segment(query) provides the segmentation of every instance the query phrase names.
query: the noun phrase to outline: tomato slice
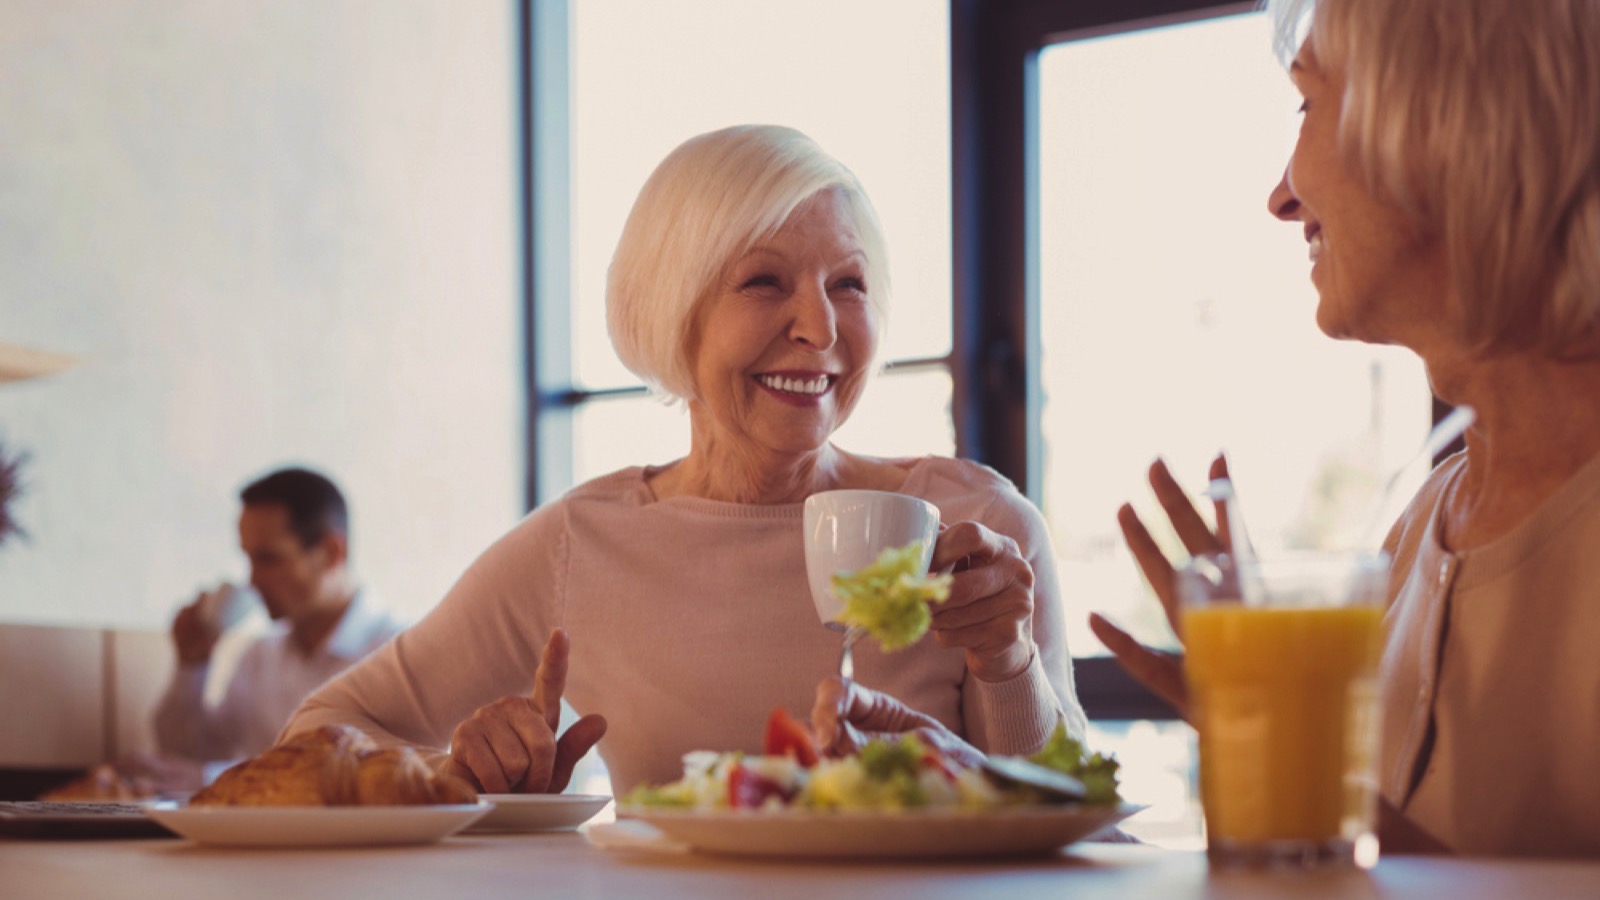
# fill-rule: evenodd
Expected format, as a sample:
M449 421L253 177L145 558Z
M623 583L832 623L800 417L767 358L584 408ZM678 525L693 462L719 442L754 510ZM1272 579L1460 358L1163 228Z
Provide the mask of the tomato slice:
M819 757L808 729L780 706L772 711L766 726L764 745L765 754L771 756L791 756L801 767L810 768L817 763Z
M775 796L786 804L791 798L791 794L783 789L781 785L741 764L735 764L729 772L728 781L728 801L730 806L739 809L760 809L768 798Z
M929 748L924 753L920 761L924 769L937 770L949 783L955 783L957 777L955 769L951 762L940 753Z

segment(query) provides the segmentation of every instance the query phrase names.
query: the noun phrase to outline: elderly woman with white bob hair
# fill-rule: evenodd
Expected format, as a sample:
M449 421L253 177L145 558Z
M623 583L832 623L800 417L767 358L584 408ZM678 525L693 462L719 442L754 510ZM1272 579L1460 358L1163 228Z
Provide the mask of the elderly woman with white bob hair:
M1268 203L1273 214L1302 228L1309 247L1319 327L1332 337L1402 345L1421 357L1436 395L1478 413L1463 451L1438 465L1386 539L1393 561L1382 668L1381 835L1384 851L1446 849L1472 854L1600 855L1600 788L1594 706L1600 695L1600 481L1600 0L1274 0L1281 50L1304 101L1299 141ZM1181 708L1185 701L1180 660L1144 649L1104 619L1091 624L1129 669ZM1227 539L1210 531L1160 464L1150 470L1156 493L1191 554L1219 552ZM1121 522L1138 562L1172 615L1172 568L1129 507Z
M889 286L885 245L875 212L854 175L804 135L782 127L740 126L698 136L675 149L651 175L636 200L611 264L607 298L610 335L623 362L652 386L687 405L692 447L677 462L628 468L588 482L536 510L484 553L426 619L308 699L285 733L333 722L353 723L379 738L443 750L437 764L490 792L560 792L576 762L597 740L616 792L678 778L683 754L696 749L760 751L763 723L775 707L809 711L819 682L837 666L840 636L821 627L808 591L802 534L803 500L819 490L857 488L899 492L930 500L942 513L932 568L953 573L951 597L934 610L931 639L891 654L857 644L856 679L900 698L939 726L989 752L1026 753L1039 749L1060 720L1080 738L1086 723L1074 692L1050 542L1040 513L1007 480L981 465L943 457L880 458L849 452L829 442L871 383L887 313ZM585 715L557 736L560 698Z

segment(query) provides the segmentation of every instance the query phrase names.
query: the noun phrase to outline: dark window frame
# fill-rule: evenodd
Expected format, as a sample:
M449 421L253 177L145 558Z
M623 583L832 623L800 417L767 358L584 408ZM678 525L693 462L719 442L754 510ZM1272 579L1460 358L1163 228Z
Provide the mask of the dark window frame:
M952 173L956 401L954 411L959 454L993 465L1035 500L1041 495L1042 443L1039 422L1040 409L1037 277L1039 253L1037 217L1037 61L1041 48L1064 41L1249 11L1257 3L1208 0L950 0Z
M951 0L952 156L955 423L959 454L987 463L1011 479L1035 502L1042 494L1042 463L1038 259L1037 65L1040 50L1053 43L1250 11L1258 4L1209 0ZM1094 657L1074 660L1077 693L1091 719L1176 719L1172 708L1133 681L1112 658Z

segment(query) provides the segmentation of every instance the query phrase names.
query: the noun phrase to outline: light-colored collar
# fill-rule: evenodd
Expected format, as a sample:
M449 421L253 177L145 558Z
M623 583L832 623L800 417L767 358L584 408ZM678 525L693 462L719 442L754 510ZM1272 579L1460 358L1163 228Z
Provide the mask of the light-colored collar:
M369 589L361 588L356 591L340 620L324 645L324 652L337 657L353 660L361 658L397 631L398 627L371 595Z

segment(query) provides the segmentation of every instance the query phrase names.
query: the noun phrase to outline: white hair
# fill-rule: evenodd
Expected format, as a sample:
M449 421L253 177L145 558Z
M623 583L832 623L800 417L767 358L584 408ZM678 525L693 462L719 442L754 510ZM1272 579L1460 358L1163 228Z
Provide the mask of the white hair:
M725 269L757 243L775 234L799 206L822 191L837 190L852 213L865 259L865 276L880 335L886 321L889 285L886 247L877 215L855 175L801 132L781 126L743 125L699 135L681 144L658 165L639 193L625 225L607 275L607 326L614 348L626 367L657 391L682 399L695 397L690 339L695 310Z

